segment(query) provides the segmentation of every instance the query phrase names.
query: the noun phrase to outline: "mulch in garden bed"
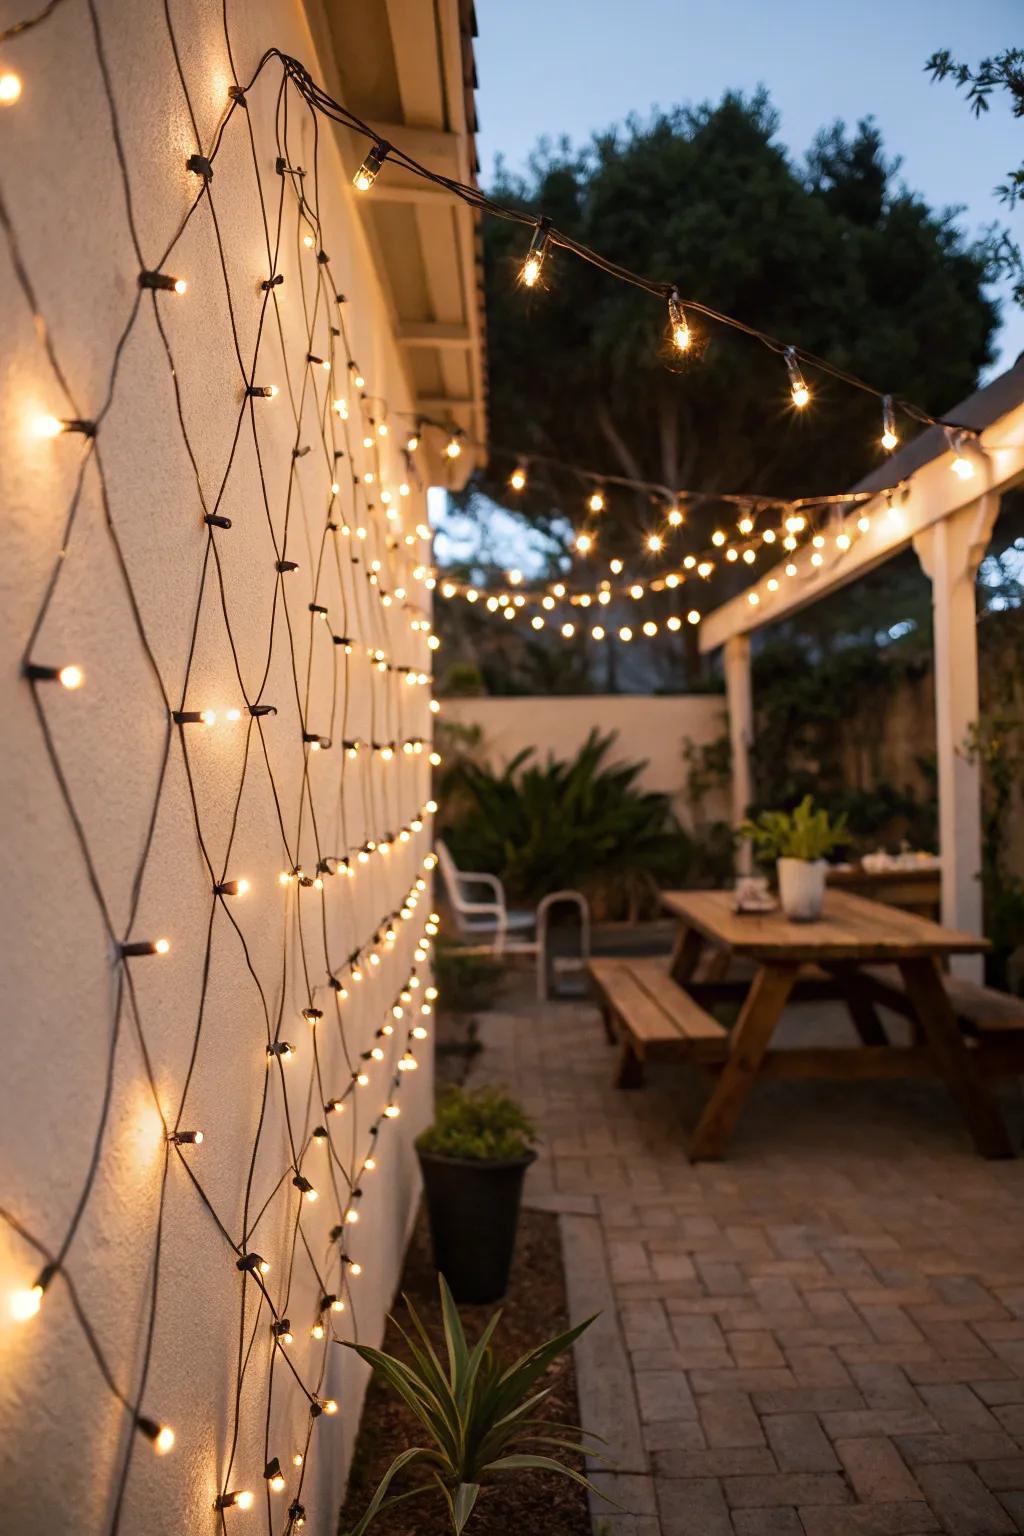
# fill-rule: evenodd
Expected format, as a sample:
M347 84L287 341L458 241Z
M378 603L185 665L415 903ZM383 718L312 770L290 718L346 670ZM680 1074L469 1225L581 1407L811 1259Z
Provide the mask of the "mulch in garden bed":
M508 1295L500 1305L503 1314L493 1343L500 1358L507 1363L569 1326L557 1218L545 1212L523 1211ZM467 1527L467 1536L533 1536L590 1536L586 1491L572 1480L549 1472L528 1471L501 1474L483 1488ZM404 1403L375 1377L369 1386L339 1531L347 1532L363 1513L379 1481L395 1455L411 1445L426 1443L418 1421ZM444 1359L437 1286L425 1216L422 1210L408 1250L401 1286L429 1328L436 1346ZM372 1536L448 1536L451 1524L440 1492L435 1501L427 1497L383 1512L371 1526ZM571 1351L551 1367L542 1384L552 1390L537 1414L563 1424L580 1423ZM464 1306L459 1309L470 1342L476 1339L495 1307ZM403 1344L393 1324L389 1324L382 1348L402 1356ZM582 1471L582 1461L564 1452L565 1462ZM406 1325L405 1306L398 1300L395 1314ZM396 1479L396 1491L407 1485Z

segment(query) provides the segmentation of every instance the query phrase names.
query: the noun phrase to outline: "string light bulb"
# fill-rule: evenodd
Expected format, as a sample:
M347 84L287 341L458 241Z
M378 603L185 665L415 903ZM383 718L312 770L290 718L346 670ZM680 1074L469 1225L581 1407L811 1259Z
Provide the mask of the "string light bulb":
M36 436L46 439L54 438L62 434L76 433L89 437L95 436L96 423L80 418L60 418L46 413L35 418L33 425Z
M509 478L509 485L512 490L518 492L522 491L525 487L527 483L527 474L524 466L517 466L512 472Z
M462 446L457 432L453 432L445 445L445 457L451 459L458 459L462 452Z
M34 663L27 663L24 670L27 678L33 681L55 681L69 691L77 690L86 681L83 669L75 664L68 664L60 667L43 665Z
M520 280L526 287L533 288L540 282L550 240L550 221L542 218L536 226L527 255L523 263L520 274Z
M969 459L965 457L963 450L966 434L946 428L945 432L948 444L954 456L950 466L951 470L959 479L964 480L970 479L974 474L974 466Z
M663 549L664 543L663 538L657 533L652 533L647 537L646 544L647 550L652 553L658 553Z
M279 1459L275 1457L268 1462L264 1470L264 1478L273 1492L282 1492L286 1486L286 1480L281 1468Z
M581 554L587 554L591 552L594 546L594 536L587 532L581 532L575 536L574 546L577 552Z
M378 141L370 149L353 177L353 184L358 191L366 192L373 186L387 157L390 147L385 141Z
M12 71L3 71L0 75L0 106L10 106L17 102L22 93L22 83L20 77Z
M882 411L883 429L880 441L884 450L890 452L897 447L899 440L895 426L895 415L891 395L885 395L882 399Z
M799 409L803 409L810 401L811 395L800 368L795 349L787 346L784 357L789 378L792 404Z
M684 352L689 349L691 342L691 332L683 309L678 290L674 287L668 294L668 305L669 321L673 344L678 352Z

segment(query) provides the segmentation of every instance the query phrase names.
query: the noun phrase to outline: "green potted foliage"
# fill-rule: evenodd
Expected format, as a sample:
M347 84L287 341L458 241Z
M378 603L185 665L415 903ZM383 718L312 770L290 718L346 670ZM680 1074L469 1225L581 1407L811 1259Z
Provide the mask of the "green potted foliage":
M518 1103L492 1087L469 1092L452 1086L439 1100L433 1124L417 1138L416 1147L423 1179L435 1264L460 1303L490 1303L506 1292L517 1226L524 1174L537 1155L530 1145L536 1138L536 1131Z
M360 1521L346 1536L364 1536L376 1515L397 1503L429 1496L444 1498L454 1536L460 1536L474 1508L482 1485L496 1474L538 1469L559 1473L596 1492L584 1476L545 1451L549 1448L587 1454L577 1437L587 1432L536 1417L536 1409L550 1389L534 1390L546 1369L593 1322L593 1317L529 1351L505 1367L490 1346L501 1313L492 1316L476 1343L470 1348L450 1290L441 1276L439 1280L447 1366L443 1365L419 1316L406 1298L415 1338L398 1326L408 1350L408 1361L361 1344L345 1341L402 1398L422 1426L427 1444L408 1447L392 1461ZM388 1494L394 1478L404 1472L419 1474L413 1486Z
M813 921L821 918L825 894L826 854L849 841L845 828L846 818L843 814L833 822L824 808L815 808L813 797L807 794L793 811L764 811L754 820L745 821L740 828L741 835L750 839L762 861L776 860L780 902L787 917L793 921Z

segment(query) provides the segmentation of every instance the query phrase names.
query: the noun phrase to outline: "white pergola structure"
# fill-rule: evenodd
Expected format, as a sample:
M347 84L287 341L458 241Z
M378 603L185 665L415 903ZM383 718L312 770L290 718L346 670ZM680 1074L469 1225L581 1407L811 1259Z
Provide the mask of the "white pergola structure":
M1001 494L1024 480L1024 353L1014 367L949 411L948 420L974 430L960 451L974 472L965 476L953 472L954 452L940 427L926 430L853 488L873 495L839 517L819 552L806 545L712 613L701 624L701 651L723 649L732 761L732 811L738 825L752 799L751 756L753 717L750 653L750 634L818 601L912 545L932 585L942 918L945 925L976 934L982 932L980 770L963 750L979 711L975 578L998 516ZM981 980L981 957L962 957L953 964L960 974ZM787 563L796 567L793 575L784 574Z

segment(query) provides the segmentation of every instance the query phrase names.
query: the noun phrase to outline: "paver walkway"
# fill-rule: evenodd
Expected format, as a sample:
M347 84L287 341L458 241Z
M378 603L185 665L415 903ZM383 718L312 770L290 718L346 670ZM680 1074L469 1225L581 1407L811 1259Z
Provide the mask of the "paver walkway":
M902 1536L939 1531L955 1536L1007 1536L1024 1531L1024 1161L986 1164L968 1147L959 1116L939 1083L767 1083L756 1088L727 1163L687 1165L681 1127L696 1105L700 1084L683 1072L655 1070L643 1091L611 1089L612 1052L589 1005L531 1005L524 986L480 1022L483 1052L473 1078L504 1083L522 1098L546 1138L528 1187L530 1201L560 1212L573 1318L601 1307L603 1315L581 1342L577 1360L583 1424L606 1435L619 1473L594 1475L631 1514L595 1507L594 1530L614 1536ZM808 1004L786 1016L778 1042L811 1044L823 1021L834 1044L845 1024ZM1006 1105L1016 1145L1021 1145L1021 1100L1012 1090Z

